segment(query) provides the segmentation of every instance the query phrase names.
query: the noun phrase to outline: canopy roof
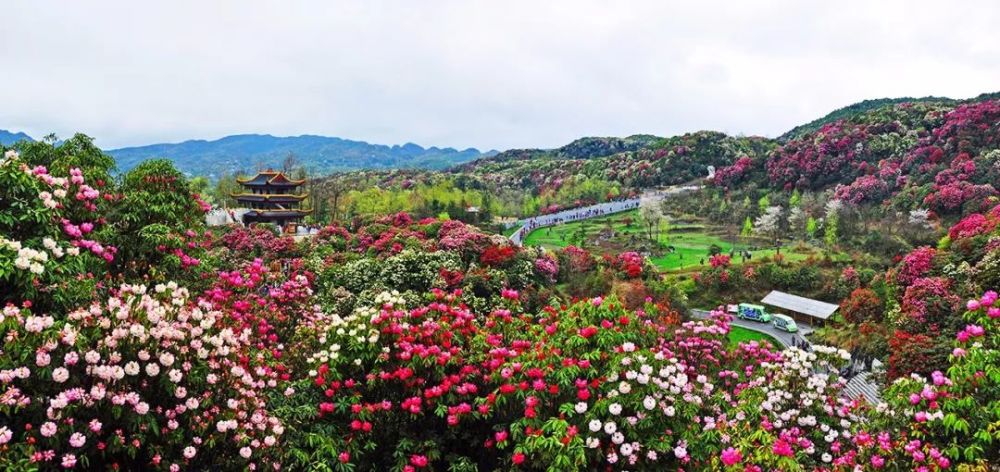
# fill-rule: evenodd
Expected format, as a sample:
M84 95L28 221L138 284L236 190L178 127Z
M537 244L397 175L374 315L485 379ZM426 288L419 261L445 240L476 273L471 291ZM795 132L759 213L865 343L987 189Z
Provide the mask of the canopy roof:
M774 290L762 299L761 303L817 318L824 320L828 319L839 307L837 305L808 298Z

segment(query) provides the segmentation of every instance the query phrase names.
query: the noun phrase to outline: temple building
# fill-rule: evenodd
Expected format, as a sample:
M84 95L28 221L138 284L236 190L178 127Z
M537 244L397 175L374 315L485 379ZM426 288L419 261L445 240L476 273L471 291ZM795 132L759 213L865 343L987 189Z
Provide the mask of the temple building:
M311 213L312 209L303 209L299 208L301 202L308 196L304 193L298 193L298 187L305 183L305 180L294 180L287 177L283 172L268 170L259 172L253 178L237 178L237 182L244 187L244 192L231 194L233 198L242 206L249 210L242 217L243 223L248 225L255 222L268 223L273 223L288 231L290 223L299 224L303 217Z

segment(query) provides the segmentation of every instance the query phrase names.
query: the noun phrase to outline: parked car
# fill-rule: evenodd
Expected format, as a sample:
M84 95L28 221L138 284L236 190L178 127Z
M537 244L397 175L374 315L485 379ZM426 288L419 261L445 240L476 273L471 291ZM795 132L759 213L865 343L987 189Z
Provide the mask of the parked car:
M798 332L797 326L794 320L790 317L786 315L782 314L774 314L772 323L775 328L781 330L791 333Z
M764 306L745 303L739 304L738 318L743 319L756 321L765 323L770 322L772 318L770 314L766 312Z

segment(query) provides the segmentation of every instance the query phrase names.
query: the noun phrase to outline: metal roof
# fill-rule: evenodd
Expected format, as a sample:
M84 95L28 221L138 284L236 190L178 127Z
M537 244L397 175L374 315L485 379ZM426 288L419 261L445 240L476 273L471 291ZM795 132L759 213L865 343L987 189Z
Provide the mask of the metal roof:
M761 303L817 318L825 320L837 310L839 306L835 304L828 303L774 290L762 299Z

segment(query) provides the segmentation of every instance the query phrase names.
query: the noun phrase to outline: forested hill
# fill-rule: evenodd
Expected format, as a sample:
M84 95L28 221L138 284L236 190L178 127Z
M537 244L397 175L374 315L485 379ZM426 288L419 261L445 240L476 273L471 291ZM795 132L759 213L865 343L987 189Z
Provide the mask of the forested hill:
M939 97L929 96L920 98L908 97L872 99L862 101L837 109L822 117L805 124L799 125L778 137L777 141L786 142L792 139L799 138L808 133L816 132L825 125L839 120L852 118L860 114L890 105L905 103L935 103L945 105L954 105L965 102L974 102L992 99L1000 98L1000 91L991 93L984 93L976 97L966 100L959 100L946 97Z
M473 148L459 150L452 148L424 147L411 143L389 146L325 136L306 135L290 137L280 137L256 134L228 136L214 141L193 140L169 144L161 144L115 149L108 151L117 160L119 168L127 170L143 160L153 158L166 158L171 160L183 171L191 174L212 176L262 166L279 166L288 155L293 155L302 166L319 175L337 171L365 169L414 168L440 169L495 153L483 153Z

